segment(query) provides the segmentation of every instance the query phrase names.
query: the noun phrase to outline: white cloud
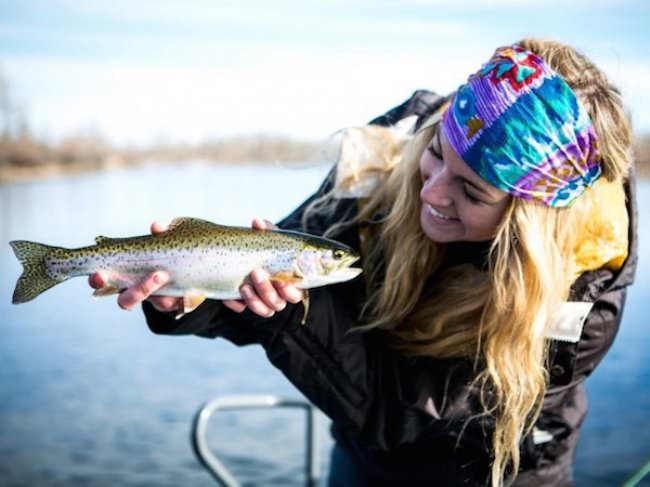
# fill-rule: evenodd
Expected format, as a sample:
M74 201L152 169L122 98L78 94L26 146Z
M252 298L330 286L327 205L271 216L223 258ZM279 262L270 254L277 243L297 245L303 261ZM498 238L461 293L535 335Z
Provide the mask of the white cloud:
M458 63L459 56L449 55L441 57L446 69L438 70L429 60L439 58L434 52L404 55L400 52L368 54L342 53L315 56L297 49L281 52L268 50L258 62L224 67L216 59L213 67L197 66L147 66L134 63L64 62L54 59L9 59L6 65L10 80L21 88L20 95L28 100L30 118L38 130L55 130L54 135L65 134L80 127L95 127L116 141L145 141L166 134L177 139L195 140L210 136L252 132L281 133L304 137L324 137L346 125L361 124L410 95L413 90L427 87L445 91L453 89L467 73L466 62Z
M345 125L361 124L402 100L418 87L450 92L488 57L494 46L520 38L531 25L509 21L503 29L483 24L479 19L456 15L450 20L434 15L436 3L413 0L396 3L395 12L410 8L411 14L386 16L391 2L365 0L351 5L345 0L326 3L284 1L269 3L260 0L246 3L201 1L187 5L183 2L114 0L109 4L71 0L58 0L56 7L82 17L116 19L96 32L85 32L81 41L90 51L76 57L53 48L46 54L4 54L0 62L14 92L21 98L37 131L63 135L80 128L93 127L117 142L146 142L164 135L181 140L198 140L206 137L248 132L273 132L305 137L324 137ZM588 52L622 87L637 129L650 131L650 103L644 89L650 81L646 64L605 52L586 34L577 34L597 55ZM78 30L67 30L60 23L50 30L38 30L37 24L24 23L11 26L7 32L17 39L30 39L47 46L59 41L64 48L77 43ZM453 4L458 9L482 6L529 5L515 0L471 0ZM178 26L202 28L200 36L185 35ZM259 37L240 35L239 27L250 33L259 31ZM371 15L375 7L384 9L383 17ZM541 6L559 3L555 0L547 0ZM168 34L164 27L175 26Z
M323 138L344 126L361 124L408 97L417 88L430 88L444 93L452 90L484 60L485 53L478 51L460 55L447 49L434 49L424 52L403 54L399 51L362 55L351 53L310 56L308 51L297 49L281 52L270 50L257 62L225 67L216 59L213 67L197 66L150 66L134 63L64 62L54 59L10 59L7 65L10 80L22 89L17 93L27 100L30 118L37 130L63 135L85 127L93 127L118 142L146 142L165 136L178 140L198 140L209 137L247 133L280 133L298 137ZM650 85L650 68L644 64L610 59L599 63L622 89L637 130L650 130L650 101L645 87Z

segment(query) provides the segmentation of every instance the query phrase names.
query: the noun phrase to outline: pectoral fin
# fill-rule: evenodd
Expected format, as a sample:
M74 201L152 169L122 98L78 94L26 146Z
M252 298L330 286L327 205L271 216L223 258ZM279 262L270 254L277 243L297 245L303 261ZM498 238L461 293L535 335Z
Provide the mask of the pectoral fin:
M301 282L303 278L297 277L294 273L283 271L273 274L270 278L271 281L276 281L288 284L297 284Z
M117 294L119 294L121 290L119 287L112 285L107 285L105 286L97 289L93 292L93 296L96 297L103 297L112 295Z
M189 292L184 294L183 299L183 309L176 314L175 318L179 319L186 314L193 311L205 301L206 295L202 294L190 293Z
M304 312L303 317L301 321L301 325L305 325L306 324L310 306L309 294L309 290L304 290L304 292L302 302L304 310Z

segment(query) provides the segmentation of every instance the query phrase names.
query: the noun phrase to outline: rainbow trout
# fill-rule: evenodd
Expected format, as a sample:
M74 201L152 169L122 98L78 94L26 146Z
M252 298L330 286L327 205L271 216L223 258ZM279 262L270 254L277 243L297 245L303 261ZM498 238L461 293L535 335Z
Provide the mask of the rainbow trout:
M224 226L193 218L180 218L173 221L167 230L159 234L124 238L97 237L94 245L73 250L26 241L9 242L23 267L23 272L17 282L13 297L14 304L30 301L46 290L70 278L104 271L108 277L108 285L94 292L98 296L115 294L135 283L154 271L163 270L170 274L171 282L155 293L161 296L184 297L184 313L192 311L207 298L222 299L240 299L239 288L253 269L258 268L266 270L273 280L293 283L304 289L341 282L354 278L361 272L360 268L349 267L360 257L353 249L332 240L286 230L256 230L248 228Z

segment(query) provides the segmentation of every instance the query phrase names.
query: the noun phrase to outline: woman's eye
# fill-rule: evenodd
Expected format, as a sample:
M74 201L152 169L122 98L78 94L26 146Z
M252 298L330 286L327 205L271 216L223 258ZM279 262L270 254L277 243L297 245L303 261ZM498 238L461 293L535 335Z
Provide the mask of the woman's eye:
M470 200L471 203L476 204L480 204L481 202L481 200L480 200L475 197L466 189L463 190L464 194L467 199Z
M434 143L432 142L427 148L427 149L431 155L436 158L442 160L442 155L438 149L434 147Z

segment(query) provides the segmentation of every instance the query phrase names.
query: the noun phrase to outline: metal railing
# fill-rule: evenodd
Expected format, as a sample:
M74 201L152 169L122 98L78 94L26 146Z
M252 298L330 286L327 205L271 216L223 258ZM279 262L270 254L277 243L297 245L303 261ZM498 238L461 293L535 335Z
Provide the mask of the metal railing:
M646 480L650 480L650 458L644 465L640 467L638 471L637 471L628 479L626 481L623 485L623 487L636 487L637 485L641 485L641 483L644 479ZM648 485L644 483L643 485Z
M297 408L304 409L306 413L306 435L305 470L306 486L316 486L320 475L320 459L318 443L317 410L313 405L304 400L284 398L269 395L267 396L226 396L213 399L202 406L195 415L192 428L191 439L194 451L199 461L219 483L228 487L237 487L241 485L207 445L207 426L212 415L217 411L251 409L282 408Z

